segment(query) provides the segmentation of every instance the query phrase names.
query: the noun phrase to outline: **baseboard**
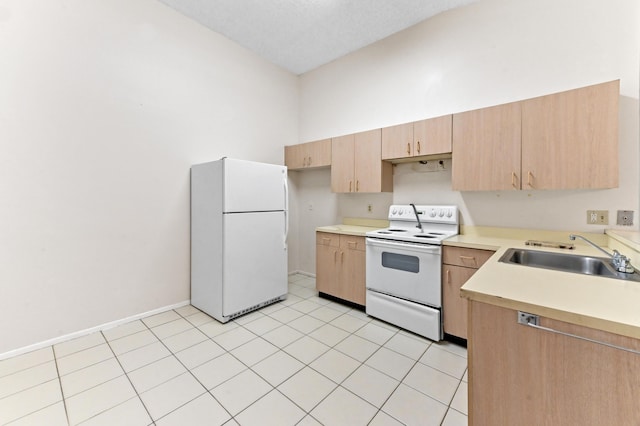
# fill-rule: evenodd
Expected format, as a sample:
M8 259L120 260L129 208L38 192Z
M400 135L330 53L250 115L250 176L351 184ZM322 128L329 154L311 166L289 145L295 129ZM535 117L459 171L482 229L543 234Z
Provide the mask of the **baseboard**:
M41 342L23 347L0 354L0 361L9 358L26 353L30 352L60 343L80 337L99 331L107 330L124 324L133 321L174 309L190 304L190 299L176 304L159 308L125 318L110 322L94 327L82 330L61 336Z

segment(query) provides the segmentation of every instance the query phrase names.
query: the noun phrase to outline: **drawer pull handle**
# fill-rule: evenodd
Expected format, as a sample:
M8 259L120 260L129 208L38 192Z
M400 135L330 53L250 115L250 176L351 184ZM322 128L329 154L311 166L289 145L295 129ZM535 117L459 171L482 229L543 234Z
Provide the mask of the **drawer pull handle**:
M472 262L474 263L472 264L477 266L477 262L475 257L471 256L467 256L461 255L459 257L462 263L463 263L464 265L465 261Z
M410 155L410 143L407 143L407 155Z
M446 279L448 284L452 283L451 282L450 275L450 271L448 268L446 271Z
M527 180L527 182L528 186L533 188L532 179L533 176L531 171L528 171Z
M538 325L539 317L536 315L518 311L518 323L540 330L557 334L585 341L628 352L638 355L640 355L640 351L601 341L577 335L546 327Z
M512 172L512 187L517 188L516 183L516 173L514 172Z
M420 145L420 141L417 141L417 153L420 154L421 149Z

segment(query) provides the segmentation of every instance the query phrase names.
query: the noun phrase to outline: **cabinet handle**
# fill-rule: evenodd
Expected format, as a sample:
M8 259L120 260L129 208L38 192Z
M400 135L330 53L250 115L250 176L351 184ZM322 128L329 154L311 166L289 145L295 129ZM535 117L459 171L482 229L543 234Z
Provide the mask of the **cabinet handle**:
M356 192L360 191L359 190L359 180L356 180Z
M340 262L343 263L344 253L342 250L341 253Z
M527 178L527 182L528 186L533 188L532 179L533 176L531 171L528 171Z
M308 164L306 165L310 166L312 163L312 158L310 155L308 158Z
M353 248L353 249L357 248L357 242L355 241L347 241L347 246L348 244L349 248Z
M511 182L513 187L516 188L517 188L516 183L516 173L514 172L512 172L512 182Z
M410 143L407 143L407 155L410 155Z
M420 141L417 141L417 152L419 155L421 150L420 145Z
M638 355L640 355L640 351L633 349L585 337L538 325L539 319L538 315L530 314L522 311L518 311L518 323L524 325L540 330L549 332L585 341L628 352Z
M337 251L338 250L334 251L334 263L336 263L337 257Z
M466 261L473 261L473 263L476 267L477 266L477 262L475 258L475 257L470 256L466 256L460 255L459 257L462 263L464 263L466 259Z
M446 271L446 280L449 285L451 282L450 275L450 271L448 268Z

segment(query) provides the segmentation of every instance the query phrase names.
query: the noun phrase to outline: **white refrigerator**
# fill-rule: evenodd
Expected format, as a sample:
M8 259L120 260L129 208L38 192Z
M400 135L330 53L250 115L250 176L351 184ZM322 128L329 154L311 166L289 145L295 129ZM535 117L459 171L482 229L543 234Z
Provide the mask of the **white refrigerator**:
M226 158L219 160L191 166L191 304L221 322L226 322L238 316L286 298L288 289L287 278L288 191L287 186L287 168L283 166Z

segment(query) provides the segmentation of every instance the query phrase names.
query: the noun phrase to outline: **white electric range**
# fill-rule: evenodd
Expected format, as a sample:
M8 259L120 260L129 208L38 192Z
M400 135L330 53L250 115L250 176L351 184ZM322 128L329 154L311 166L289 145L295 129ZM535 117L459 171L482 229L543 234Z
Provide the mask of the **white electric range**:
M457 206L447 205L392 205L389 209L389 228L366 232L366 313L438 342L442 338L441 244L443 240L459 233L459 218Z

